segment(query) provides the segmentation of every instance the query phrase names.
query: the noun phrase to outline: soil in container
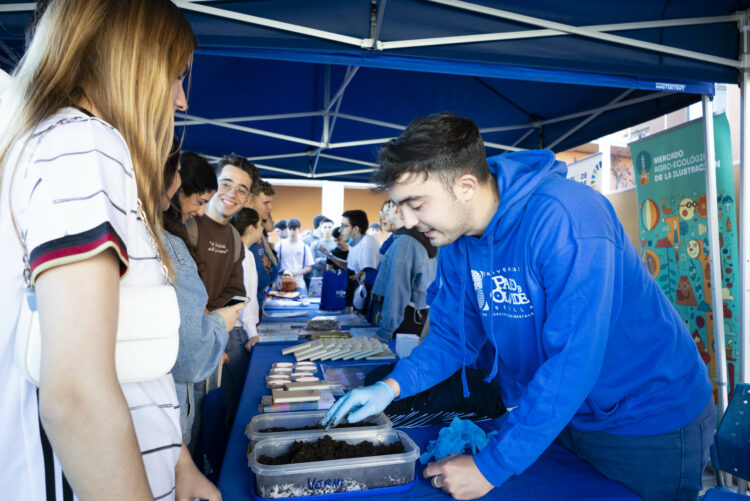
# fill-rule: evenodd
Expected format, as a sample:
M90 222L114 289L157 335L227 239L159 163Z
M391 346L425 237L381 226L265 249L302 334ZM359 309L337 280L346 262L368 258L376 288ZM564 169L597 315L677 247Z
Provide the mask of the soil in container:
M318 423L318 424L303 427L291 428L281 427L277 427L267 428L259 431L259 433L284 432L291 431L321 430L325 428L324 426ZM348 423L342 423L336 426L337 429L342 428L350 428L361 427L378 426L377 423L370 422L366 422Z
M330 460L397 454L405 452L405 447L400 441L390 444L382 444L376 445L369 441L363 441L357 444L350 444L344 441L335 440L327 435L313 442L295 441L291 446L289 452L280 456L273 458L263 454L258 460L259 464L271 465L281 465Z

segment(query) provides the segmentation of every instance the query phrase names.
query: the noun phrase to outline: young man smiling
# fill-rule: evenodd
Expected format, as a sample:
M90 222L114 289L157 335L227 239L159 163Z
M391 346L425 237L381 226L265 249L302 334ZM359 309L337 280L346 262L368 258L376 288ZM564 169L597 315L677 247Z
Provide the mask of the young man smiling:
M209 295L206 309L210 311L222 307L234 296L245 296L243 265L245 251L238 232L228 221L243 208L252 194L253 182L259 178L258 171L252 162L238 155L232 154L221 159L217 169L217 177L218 189L208 204L205 215L190 220L195 222L194 228L188 225L188 234L191 241L195 243L199 260L199 273ZM235 383L234 391L229 397L233 409L241 393L249 360L249 355L245 348L248 338L242 326L237 326L230 332L226 352L229 360L227 366ZM201 405L203 385L196 385L195 390L196 405ZM200 424L197 420L193 429L194 436L200 436Z
M701 487L701 476L712 440L716 412L706 368L683 322L641 261L607 199L588 187L566 179L566 166L546 150L517 152L485 159L484 146L476 124L446 112L414 120L401 135L380 150L380 166L373 178L401 207L406 227L421 230L440 251L436 294L430 308L430 333L408 358L401 359L387 378L370 387L354 390L337 402L322 421L338 423L353 410L348 419L352 423L384 409L396 397L413 395L433 386L474 361L482 347L495 349L489 379L498 378L504 403L512 409L484 449L473 455L454 455L427 466L423 474L456 499L476 499L528 468L555 440L594 466L602 475L625 485L647 500L696 500Z
M201 275L209 296L207 309L211 310L222 307L232 296L245 296L242 265L244 250L236 230L228 223L233 216L242 209L250 197L253 183L258 177L257 168L246 158L233 154L224 157L220 162L217 171L218 189L210 201L204 216L195 218L197 229L197 251L202 262Z

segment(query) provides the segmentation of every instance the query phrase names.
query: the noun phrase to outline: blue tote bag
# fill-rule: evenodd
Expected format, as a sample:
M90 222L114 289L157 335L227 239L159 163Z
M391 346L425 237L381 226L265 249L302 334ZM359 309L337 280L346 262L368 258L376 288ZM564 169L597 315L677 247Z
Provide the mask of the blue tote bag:
M328 270L324 272L322 283L320 309L330 311L345 309L346 305L345 299L347 282L347 274L345 270Z

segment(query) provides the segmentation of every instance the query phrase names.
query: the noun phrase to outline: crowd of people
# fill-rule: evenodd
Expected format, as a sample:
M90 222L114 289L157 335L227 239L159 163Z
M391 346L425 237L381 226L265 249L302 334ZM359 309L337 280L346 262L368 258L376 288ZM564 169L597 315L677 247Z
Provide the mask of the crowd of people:
M357 283L372 289L379 266L385 275L378 238L368 234L369 221L364 211L346 211L339 224L321 215L314 218L313 228L303 233L300 219L274 222L272 214L274 190L249 159L230 153L213 166L197 152L181 151L181 139L173 137L173 114L188 109L185 88L196 43L191 27L179 9L166 0L142 0L133 2L52 0L38 3L37 14L29 27L29 51L4 89L0 150L2 181L2 232L9 244L4 254L3 278L2 302L7 318L19 319L2 325L0 374L9 385L2 402L8 413L0 430L0 444L18 452L0 473L8 498L35 500L72 490L82 499L103 499L127 491L132 499L220 499L220 493L206 477L220 466L208 463L202 435L201 403L222 376L233 383L220 386L231 417L243 387L267 291L281 288L281 277L288 274L300 296L306 296L311 282L320 285L327 269L340 268L349 273L349 307ZM166 317L180 317L171 369L153 380L123 380L115 367L119 355L118 298L123 287L153 288L165 283L173 284L175 301L150 305ZM17 368L13 345L27 313L37 315L42 344L36 388ZM145 319L158 332L161 324L155 317ZM399 322L388 317L388 336ZM136 75L155 72L146 83Z
M5 383L0 443L7 452L0 477L7 499L103 499L204 499L218 501L222 496L207 476L216 470L202 444L201 403L224 376L233 382L221 387L229 416L235 412L269 290L305 295L342 275L345 310L368 316L383 341L401 333L430 335L381 382L346 394L323 421L354 421L384 409L396 397L414 395L460 371L466 397L466 366L487 359L488 380L499 379L505 404L512 408L488 446L474 456L456 455L425 468L434 485L461 499L476 499L531 465L554 440L646 499L696 499L715 421L710 380L685 326L648 273L606 199L586 187L565 180L565 167L548 151L521 152L487 159L477 125L447 112L418 119L382 149L373 181L389 195L375 223L361 210L348 210L333 218L317 215L306 232L298 218L273 222L274 189L247 158L229 153L214 166L198 153L183 151L174 134L174 112L187 110L185 80L189 80L196 41L185 15L169 0L54 0L37 2L26 53L3 91L0 121L0 233L4 242L0 300L6 320L0 327L0 377ZM123 311L149 326L137 339L149 347L131 358L122 358ZM159 293L157 304L124 301L131 290ZM170 368L147 377L138 374L166 359ZM172 332L166 319L179 317L179 333ZM135 375L120 374L123 362ZM18 344L37 335L39 343Z

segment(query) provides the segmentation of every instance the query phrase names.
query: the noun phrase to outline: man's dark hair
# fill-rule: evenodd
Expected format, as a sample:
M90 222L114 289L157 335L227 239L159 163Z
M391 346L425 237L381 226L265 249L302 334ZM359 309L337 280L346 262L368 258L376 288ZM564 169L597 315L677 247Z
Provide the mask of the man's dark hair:
M369 223L367 215L364 211L360 210L350 210L345 212L341 215L347 218L352 226L360 228L360 234L363 235L365 234L368 228Z
M254 163L244 157L231 153L233 154L226 155L220 160L217 167L216 176L218 176L225 165L231 165L241 169L247 173L251 180L250 190L254 193L254 186L256 181L260 179L260 176L257 168Z
M335 228L332 231L332 236L334 239L338 239L340 237L341 233L341 228L340 226Z
M231 220L231 224L235 227L241 236L249 226L256 226L260 221L259 214L253 209L247 208L243 208L236 214L235 214Z
M212 167L204 157L194 152L183 152L180 156L180 164L181 168L180 173L182 181L181 192L186 196L190 196L196 193L204 193L208 191L216 191L218 187L217 180Z
M324 215L320 214L317 215L313 217L313 227L314 229L318 229L321 223L326 219L327 219Z
M376 222L370 223L369 228L369 229L373 229L382 230L380 223Z
M333 224L333 221L330 219L326 217L321 221L320 220L320 225L327 223L329 223Z
M253 194L257 195L261 193L265 194L267 196L271 197L275 195L275 191L272 185L266 181L260 178L253 182Z
M281 221L277 221L274 225L274 228L279 230L283 230L287 229L287 221L285 220L279 220Z
M473 174L481 184L489 180L489 171L483 142L477 125L469 119L460 117L448 112L442 112L413 120L398 138L392 139L380 148L378 154L378 166L372 174L371 181L379 192L389 189L405 174L417 174L434 176L450 189L457 178L464 174Z
M301 227L301 223L299 219L295 218L290 218L287 222L287 228L291 230L292 229L298 229Z

